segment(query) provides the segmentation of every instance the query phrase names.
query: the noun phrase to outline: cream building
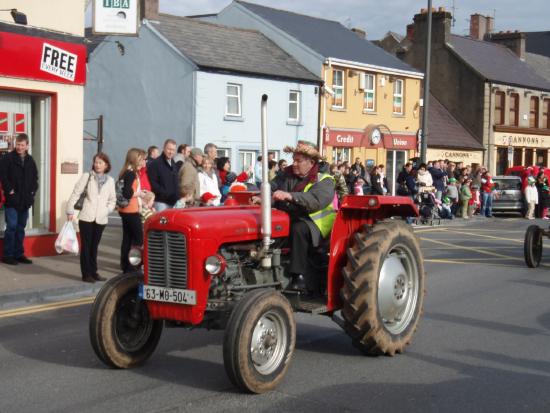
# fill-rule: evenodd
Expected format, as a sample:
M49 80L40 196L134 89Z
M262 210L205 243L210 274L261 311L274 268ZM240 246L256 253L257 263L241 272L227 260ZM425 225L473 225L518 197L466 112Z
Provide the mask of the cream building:
M0 9L11 9L15 6L27 17L27 24L17 24L9 11L0 11L0 94L0 156L13 149L13 142L17 133L28 133L30 140L30 152L36 162L39 172L39 191L30 215L26 231L25 252L30 256L54 254L54 241L65 219L66 202L75 183L82 171L83 135L83 98L86 75L86 47L84 43L84 24L85 0L58 0L46 3L42 0L27 0L21 3L10 0L0 0ZM0 212L0 239L4 228L4 214Z

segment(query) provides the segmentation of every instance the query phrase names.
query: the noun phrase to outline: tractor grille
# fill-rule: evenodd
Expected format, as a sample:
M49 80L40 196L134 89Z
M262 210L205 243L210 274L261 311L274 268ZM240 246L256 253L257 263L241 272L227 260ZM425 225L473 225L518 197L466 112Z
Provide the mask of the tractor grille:
M187 253L186 240L183 233L163 231L149 231L147 235L148 236L147 253L148 266L147 271L149 285L183 289L187 289Z

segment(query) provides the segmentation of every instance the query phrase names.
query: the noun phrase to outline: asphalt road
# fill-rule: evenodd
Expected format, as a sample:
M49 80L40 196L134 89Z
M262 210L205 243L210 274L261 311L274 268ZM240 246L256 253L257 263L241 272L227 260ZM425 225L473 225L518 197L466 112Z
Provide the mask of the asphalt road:
M523 235L528 222L521 219L479 219L449 227L419 227L428 275L424 317L413 342L405 354L394 357L371 358L360 355L351 345L347 336L328 318L298 314L297 350L290 371L277 391L258 396L239 394L226 378L222 357L223 332L165 330L159 347L146 366L126 371L108 369L97 360L89 344L87 324L89 305L15 316L0 316L0 412L108 412L297 411L301 412L348 411L393 412L549 412L550 405L550 239L547 243L543 267L529 270L523 263Z

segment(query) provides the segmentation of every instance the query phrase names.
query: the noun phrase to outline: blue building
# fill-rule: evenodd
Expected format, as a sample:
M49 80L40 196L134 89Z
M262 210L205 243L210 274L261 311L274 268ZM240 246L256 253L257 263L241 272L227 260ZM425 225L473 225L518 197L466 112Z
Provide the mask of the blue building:
M158 14L143 20L138 37L90 37L89 73L85 93L85 119L93 119L103 114L104 151L112 157L114 173L119 171L128 147L161 146L165 138L174 138L178 143L203 148L205 144L211 142L217 145L219 156L227 156L232 160L233 170L239 172L254 164L260 150L260 102L262 94L268 94L268 137L271 151L281 158L284 145L295 145L298 139L317 141L319 118L319 91L322 81L258 31L228 27L187 18ZM88 166L97 147L93 141L85 144L85 156ZM90 125L87 131L95 135L94 127Z

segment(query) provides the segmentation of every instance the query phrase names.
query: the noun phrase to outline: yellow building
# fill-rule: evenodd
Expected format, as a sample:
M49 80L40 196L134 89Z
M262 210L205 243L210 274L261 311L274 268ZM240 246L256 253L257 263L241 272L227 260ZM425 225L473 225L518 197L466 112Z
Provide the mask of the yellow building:
M374 68L367 65L348 64L329 58L323 69L323 77L325 81L325 92L322 102L321 120L323 128L323 153L330 162L339 163L346 161L353 163L358 157L364 165L385 164L388 182L396 177L404 163L418 154L417 132L420 122L420 93L423 74L412 70L406 71L388 68Z

